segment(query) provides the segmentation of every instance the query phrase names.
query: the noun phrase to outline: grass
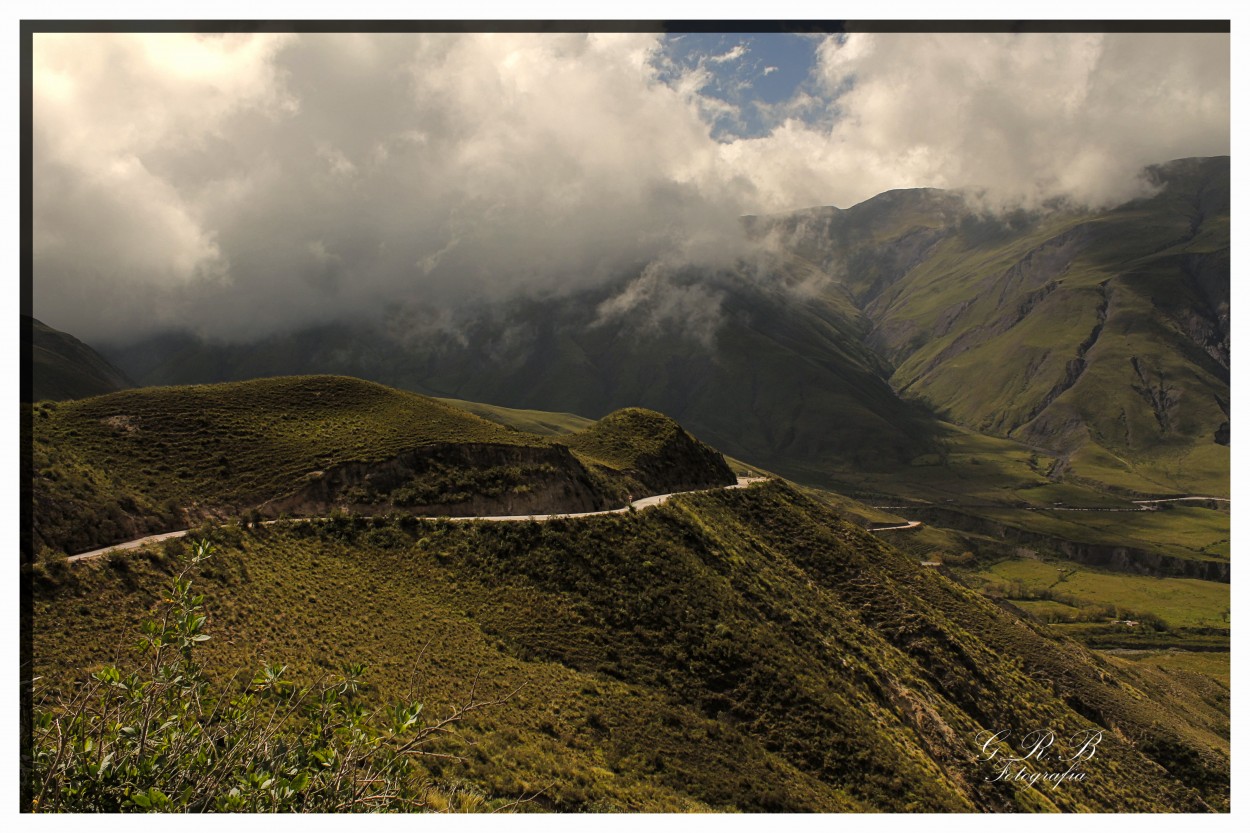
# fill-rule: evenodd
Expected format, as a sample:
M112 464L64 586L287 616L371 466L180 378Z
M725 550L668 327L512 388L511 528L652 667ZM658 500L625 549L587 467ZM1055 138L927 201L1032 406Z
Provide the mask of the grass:
M516 430L558 439L594 429L596 421L582 416L530 409L518 409L448 398L439 398L444 402ZM619 454L619 466L630 467L641 449L629 449L623 440L612 440L606 437L604 428L600 427L591 432L590 446L605 445L603 452L610 456ZM741 460L726 455L725 460L732 470L752 476L774 476L771 472ZM637 429L646 432L656 430L658 435L669 435L674 433L665 420L653 421L643 418L633 422ZM608 416L609 425L624 417L620 413ZM618 445L616 449L610 448L614 444ZM620 428L605 429L615 431Z
M573 450L618 470L638 468L645 458L658 456L667 444L676 439L681 429L673 420L657 412L639 408L630 408L614 412L574 435L567 435L567 441Z
M1095 570L1074 562L1021 559L998 563L976 574L984 582L1017 585L1026 593L1047 590L1071 597L1079 603L1111 608L1111 618L1128 618L1147 613L1155 614L1173 628L1213 627L1226 628L1230 625L1225 615L1230 608L1230 586L1222 583L1180 578L1161 578Z
M1188 679L1188 675L1201 674L1220 683L1226 688L1231 688L1231 653L1216 651L1164 651L1162 652L1136 652L1126 657L1131 661L1178 674L1183 679Z
M156 500L228 502L276 494L314 470L324 470L342 462L384 460L406 450L439 443L486 443L512 445L542 445L547 441L513 431L429 398L346 377L314 376L256 380L230 384L141 389L35 409L35 455L63 453L104 465L122 486L144 486Z
M339 505L367 506L370 512L413 507L431 514L497 514L593 510L645 495L733 483L733 474L717 452L695 440L664 415L639 409L618 411L578 432L550 437L527 433L430 398L347 377L312 376L199 386L141 389L75 402L38 404L33 408L35 543L49 553L78 552L159 531L182 528L206 516L235 517L268 505L299 514L324 513Z
M1152 809L1196 807L1194 787L1219 806L1227 792L1227 712L1204 703L1158 669L1137 665L1125 671L1041 627L1031 626L851 526L783 484L685 496L646 512L540 525L349 519L213 533L221 549L196 586L209 596L206 661L217 673L267 662L288 663L292 674L308 679L347 660L366 662L378 698L415 687L426 703L447 703L476 680L483 697L525 686L510 702L464 726L460 739L475 751L441 766L434 776L504 798L542 789L541 807L565 810ZM35 672L64 685L77 669L112 660L166 582L173 563L159 551L33 571ZM1056 792L1016 785L986 786L967 765L977 731L988 725L1022 731L1040 721L1064 733L1090 725L1084 714L1112 722L1175 773L1167 776L1130 744L1109 735L1099 765L1119 774Z
M34 405L32 424L36 534L45 546L73 552L159 529L178 528L190 516L218 510L237 512L271 498L291 493L311 475L344 463L380 461L417 448L447 443L545 447L548 440L511 430L429 398L346 377L318 376L265 379L239 383L132 390L73 402Z
M569 434L587 429L594 424L595 420L573 414L526 409L519 409L443 397L438 397L439 401L497 423L514 428L519 431L542 436L557 436Z

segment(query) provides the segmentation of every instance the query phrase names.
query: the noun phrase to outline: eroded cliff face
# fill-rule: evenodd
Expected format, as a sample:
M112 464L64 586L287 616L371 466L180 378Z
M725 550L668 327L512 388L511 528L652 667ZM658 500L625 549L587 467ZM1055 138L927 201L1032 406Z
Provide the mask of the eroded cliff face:
M290 494L258 506L261 514L273 518L283 514L313 516L340 509L358 513L397 513L439 516L475 516L590 512L619 506L609 485L590 473L565 446L526 447L489 444L443 444L416 449L381 462L354 462L307 474L303 483Z

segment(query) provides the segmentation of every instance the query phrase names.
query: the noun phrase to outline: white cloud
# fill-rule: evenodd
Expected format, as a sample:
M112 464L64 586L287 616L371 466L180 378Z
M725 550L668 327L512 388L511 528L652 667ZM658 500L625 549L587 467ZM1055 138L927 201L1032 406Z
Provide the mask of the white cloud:
M739 43L729 50L721 54L709 56L707 60L712 63L719 64L738 60L744 56L748 51L745 44Z
M886 188L918 185L983 190L991 201L1035 203L1061 194L1082 203L1105 205L1126 199L1138 188L1133 177L1143 166L1181 156L1225 154L1229 151L1229 40L1227 35L1077 34L911 34L907 35L849 35L844 42L829 37L819 49L821 82L826 91L847 90L836 99L842 116L820 136L841 169L851 169L845 160L856 159L863 172L847 182L848 200L862 199Z
M658 78L656 35L89 35L37 35L35 43L35 313L86 339L120 339L179 323L239 338L343 315L583 286L644 271L648 263L731 262L742 253L738 216L815 204L850 204L892 187L927 186L982 188L993 202L1032 201L1059 194L1098 203L1128 194L1140 166L1180 156L1228 152L1228 36L857 35L823 41L813 82L782 111L791 113L769 136L718 143L710 134L710 121L735 117L734 109L701 93L710 78L706 61L668 85ZM690 311L706 300L650 277L634 287L658 309ZM715 58L729 63L746 53L741 45Z

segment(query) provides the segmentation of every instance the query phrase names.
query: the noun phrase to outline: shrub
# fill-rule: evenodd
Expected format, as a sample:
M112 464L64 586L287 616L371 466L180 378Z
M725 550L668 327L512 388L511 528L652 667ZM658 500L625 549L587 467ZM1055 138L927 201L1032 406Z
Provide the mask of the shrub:
M340 812L446 809L463 811L498 806L469 791L437 789L421 761L431 740L448 735L467 713L502 701L479 701L472 695L439 720L427 719L419 702L400 701L372 711L362 700L364 665L347 664L340 675L303 687L287 679L284 666L270 665L249 676L236 675L225 691L212 683L196 660L196 649L211 637L204 631L203 595L193 593L189 572L212 554L212 543L202 540L193 545L188 561L176 577L156 616L142 625L142 665L130 672L111 665L94 672L69 700L36 703L28 748L23 756L23 807L42 812L213 811Z

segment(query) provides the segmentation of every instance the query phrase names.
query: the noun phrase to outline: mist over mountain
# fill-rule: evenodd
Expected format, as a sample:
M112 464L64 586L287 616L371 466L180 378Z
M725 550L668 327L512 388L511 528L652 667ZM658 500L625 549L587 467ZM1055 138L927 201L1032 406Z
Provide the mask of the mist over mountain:
M1001 33L757 35L718 53L696 47L680 62L673 51L695 39L655 34L254 33L225 35L90 33L42 33L34 48L34 315L91 343L117 342L181 328L208 338L242 342L401 307L418 309L600 288L648 265L722 270L750 253L738 217L817 205L853 206L891 188L935 187L965 191L983 208L1000 213L1061 200L1098 210L1150 192L1140 168L1168 158L1229 153L1229 42L1227 33ZM754 96L787 71L794 80L766 104ZM750 135L713 129L750 117L761 121ZM716 97L717 88L741 90L747 102Z
M893 464L924 452L932 429L925 413L896 397L887 384L888 367L862 343L869 324L838 291L800 295L799 284L824 280L816 270L798 258L787 258L765 285L738 273L646 275L601 290L556 298L530 298L480 309L452 321L395 316L383 322L327 326L246 345L211 344L182 334L149 340L109 353L149 384L226 381L262 376L324 372L352 375L434 395L599 416L621 407L641 406L669 413L715 445L739 456L795 463L829 455L865 467Z
M1101 213L1061 207L1000 215L982 213L959 194L931 189L891 191L848 209L821 208L745 220L756 249L727 269L648 265L603 286L574 293L539 294L454 309L427 307L396 308L383 318L350 320L241 344L207 341L184 332L107 348L106 354L145 385L222 381L298 373L344 373L430 394L517 407L566 411L594 418L636 404L670 414L728 453L802 477L830 468L860 468L902 464L939 449L940 419L1047 448L1088 468L1117 467L1116 456L1147 466L1226 470L1228 431L1228 158L1180 160L1148 169L1157 193Z
M945 418L975 429L1057 450L1092 467L1117 466L1116 457L1159 468L1202 470L1227 455L1214 447L1229 442L1229 159L1180 159L1145 171L1158 193L1103 212L1060 210L997 216L974 213L948 193L930 190L888 192L848 211L815 209L757 221L760 230L782 235L788 246L834 276L872 323L866 342L892 369L890 383L903 397L925 403Z

